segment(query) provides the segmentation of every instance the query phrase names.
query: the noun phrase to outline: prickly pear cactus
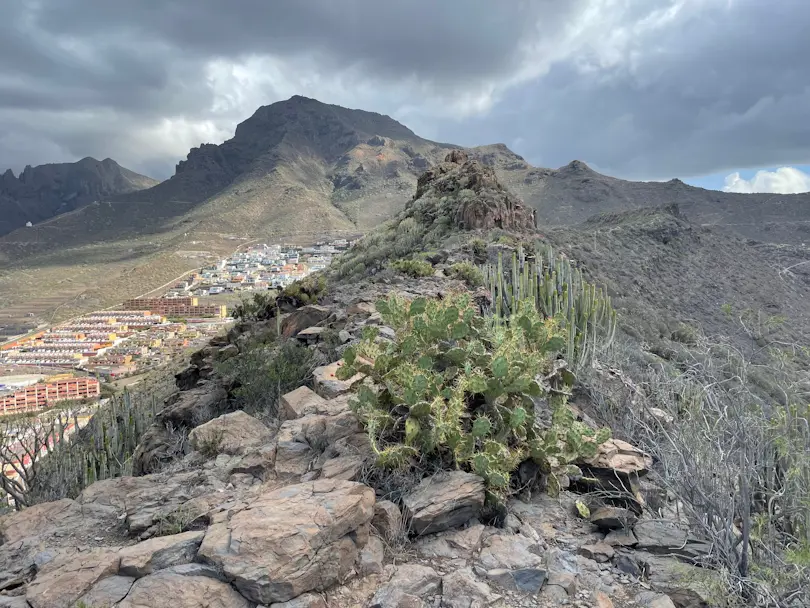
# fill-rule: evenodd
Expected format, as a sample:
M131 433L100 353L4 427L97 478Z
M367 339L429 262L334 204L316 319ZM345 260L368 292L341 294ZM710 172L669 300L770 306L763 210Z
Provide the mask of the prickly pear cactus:
M504 493L509 489L511 474L526 458L533 458L551 475L579 455L573 453L591 440L561 414L555 416L565 427L540 428L535 421L533 398L548 396L563 385L565 366L556 356L565 346L565 338L555 318L543 318L533 302L516 302L509 324L479 315L466 294L436 300L421 298L410 301L394 296L377 302L377 309L396 334L395 340L381 340L375 327L368 327L359 346L346 350L339 377L345 379L361 374L366 380L355 383L357 390L351 405L368 430L372 446L382 467L405 467L421 457L438 457L449 466L467 469L480 475L494 492Z

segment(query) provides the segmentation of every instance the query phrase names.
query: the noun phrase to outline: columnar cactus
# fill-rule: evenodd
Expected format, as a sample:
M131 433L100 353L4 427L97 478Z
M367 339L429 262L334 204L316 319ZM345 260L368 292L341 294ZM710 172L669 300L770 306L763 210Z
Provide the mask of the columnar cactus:
M603 290L585 281L580 270L573 267L568 259L555 254L550 245L539 250L534 260L526 258L521 245L513 254L509 272L504 273L503 254L499 253L497 264L487 264L482 267L486 285L493 296L495 317L509 317L511 309L511 303L525 298L534 302L538 310L546 317L557 318L566 338L565 357L574 366L592 364L598 348L607 348L614 339L617 320L610 298Z

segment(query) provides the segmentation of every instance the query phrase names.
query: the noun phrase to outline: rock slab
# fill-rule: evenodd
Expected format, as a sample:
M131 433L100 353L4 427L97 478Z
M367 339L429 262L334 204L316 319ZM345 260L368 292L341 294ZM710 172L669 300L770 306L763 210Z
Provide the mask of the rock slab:
M403 498L404 515L411 533L418 535L438 532L463 525L472 518L478 516L484 503L485 493L483 479L476 475L460 471L440 473L425 479L411 492Z
M317 480L265 492L247 508L209 527L199 551L201 559L219 568L244 596L251 601L263 604L288 601L308 591L322 591L341 580L353 569L359 551L366 543L375 500L374 490L362 484L341 480Z

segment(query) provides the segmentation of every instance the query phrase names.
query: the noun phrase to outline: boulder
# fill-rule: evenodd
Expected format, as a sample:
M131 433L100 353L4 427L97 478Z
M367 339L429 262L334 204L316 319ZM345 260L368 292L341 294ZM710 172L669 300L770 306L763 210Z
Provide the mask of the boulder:
M366 576L372 574L377 574L382 573L384 556L385 552L383 543L377 536L370 536L368 541L365 546L361 549L358 560L357 568L358 572L361 576Z
M341 580L352 570L360 549L366 544L375 498L373 490L361 484L339 480L319 480L266 491L245 509L227 516L209 527L199 552L203 560L218 567L247 599L259 603L285 602L309 591L321 591Z
M498 595L494 594L487 584L477 579L470 568L464 568L442 577L442 589L443 595L442 606L449 608L482 608L500 599Z
M281 421L297 419L309 414L324 413L318 409L322 409L326 400L306 386L303 386L283 395L280 400L279 413L279 417Z
M421 600L429 596L440 593L441 579L434 569L427 566L412 564L407 564L396 567L391 578L376 591L370 603L368 608L398 608L402 606L414 607L423 605Z
M192 428L210 420L222 413L227 401L227 392L220 384L209 382L192 389L175 394L172 398L168 399L165 407L157 415L158 422L169 423L179 427Z
M87 552L73 554L49 564L27 587L25 597L31 608L69 608L103 579L117 574L120 560L117 548L93 549Z
M281 325L281 335L285 338L291 338L296 336L302 331L306 329L317 325L325 321L330 313L329 309L325 307L316 305L306 305L296 310L287 316L283 321Z
M174 566L193 562L204 535L203 531L197 532L187 532L174 535L153 538L129 547L122 549L120 553L121 559L119 570L121 575L139 578L160 570Z
M270 608L328 608L327 604L320 595L312 594L307 593L287 602L270 604Z
M666 595L648 591L640 593L634 598L637 605L641 606L643 608L676 608L672 600Z
M170 606L174 608L248 608L251 604L227 583L205 576L188 576L177 573L170 569L158 572L135 581L128 595L118 604L116 608L147 608L162 606Z
M249 451L260 447L269 444L272 439L273 435L269 428L259 420L240 410L222 415L193 429L189 435L189 442L193 449L204 452L211 457L219 454L242 455Z
M77 606L86 606L92 608L110 608L117 605L129 592L136 578L125 576L111 576L101 580L97 583L85 594L77 601Z
M416 543L416 548L420 556L430 559L435 558L456 559L460 558L467 559L477 552L481 545L485 528L482 524L475 524L467 528L450 530L422 537Z
M628 443L618 439L610 439L598 447L597 453L593 457L580 459L577 463L581 468L586 477L596 479L600 488L610 491L628 492L632 497L637 495L639 487L639 478L646 474L652 466L652 457Z
M503 588L520 592L533 593L539 592L546 580L547 576L543 558L539 555L540 547L535 541L520 535L492 535L485 540L484 545L479 555L477 564L483 575Z
M636 545L638 541L631 529L618 529L616 530L611 530L606 536L604 540L605 543L613 547L631 547Z
M606 543L598 542L581 546L579 550L580 555L582 555L599 563L605 563L611 560L615 553L613 548Z
M376 307L374 303L361 300L350 305L346 310L346 312L349 317L354 316L360 316L367 317L376 312Z
M209 493L216 493L224 484L214 485L212 478L203 471L172 474L156 474L138 477L123 477L109 479L97 482L84 489L77 499L82 510L89 510L93 507L111 507L118 513L123 513L125 526L131 535L138 535L170 519L173 515L181 512L186 523L189 523L206 512L196 512L197 505L193 500Z
M476 475L460 471L440 473L424 480L412 491L403 498L405 520L411 533L418 535L437 532L462 525L474 517L478 516L484 503L485 493L483 479Z
M110 517L114 520L117 514L114 509L98 505L93 505L85 511L80 504L70 499L64 499L52 502L36 504L21 511L14 511L0 518L0 540L5 546L33 539L47 537L54 534L65 535L77 532L95 535L102 518Z
M285 421L280 427L277 437L275 468L277 474L281 477L289 478L302 475L308 471L313 463L326 448L342 439L361 433L361 428L353 412L347 411L336 416L310 414L298 419Z
M299 332L295 337L298 340L308 344L316 343L327 329L324 327L319 327L310 327Z
M389 540L396 538L402 533L402 516L399 507L391 501L385 500L375 502L374 510L371 525L382 538Z
M329 478L349 480L353 481L358 479L363 468L364 464L364 460L361 456L355 455L347 455L327 460L323 465L321 469L321 478Z
M353 383L362 379L362 375L358 374L347 380L339 380L336 376L337 369L345 364L341 360L325 366L316 367L313 373L313 382L315 392L326 399L331 399L347 393L351 390Z
M632 510L623 508L611 506L601 506L592 510L589 518L590 522L602 529L607 530L630 528L635 524L638 518Z
M697 559L709 552L710 548L707 543L700 542L688 536L687 531L674 522L666 520L645 520L635 524L633 531L637 540L636 549L656 554L678 555L688 559Z

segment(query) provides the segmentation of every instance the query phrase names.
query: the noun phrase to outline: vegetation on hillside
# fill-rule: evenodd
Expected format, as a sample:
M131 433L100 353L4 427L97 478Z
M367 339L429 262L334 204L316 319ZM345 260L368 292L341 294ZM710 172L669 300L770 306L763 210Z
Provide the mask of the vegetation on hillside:
M793 368L790 354L782 349L773 350L768 360L756 364L728 338L708 337L693 329L689 346L681 350L676 362L657 358L641 362L636 344L621 340L602 356L598 368L583 368L580 384L589 394L598 415L620 437L633 441L655 457L657 481L678 500L679 516L686 519L696 536L710 540L712 549L704 563L725 574L729 590L746 605L771 606L807 605L810 600L810 449L808 391L810 380L807 371ZM760 376L767 376L770 389L777 389L782 399L774 399L762 390Z
M233 383L234 407L261 418L273 418L277 416L279 401L282 395L307 383L316 364L313 352L296 341L282 341L278 343L254 345L238 355L217 365L217 374Z
M568 473L570 464L579 457L593 455L598 445L610 436L607 430L596 431L574 421L564 402L573 377L557 357L567 343L555 318L542 316L531 300L513 301L514 311L509 319L481 316L466 294L436 300L416 299L409 302L394 296L377 302L377 309L396 332L395 340L378 342L376 327L368 328L361 343L344 354L346 365L339 370L340 377L347 379L358 373L372 382L360 384L352 406L366 426L380 466L394 468L414 466L420 458L437 459L446 467L463 467L482 476L492 491L501 495L508 491L512 474L525 459L535 460L552 490L559 489L558 475ZM542 428L535 419L535 410L550 401L553 412L550 427Z

